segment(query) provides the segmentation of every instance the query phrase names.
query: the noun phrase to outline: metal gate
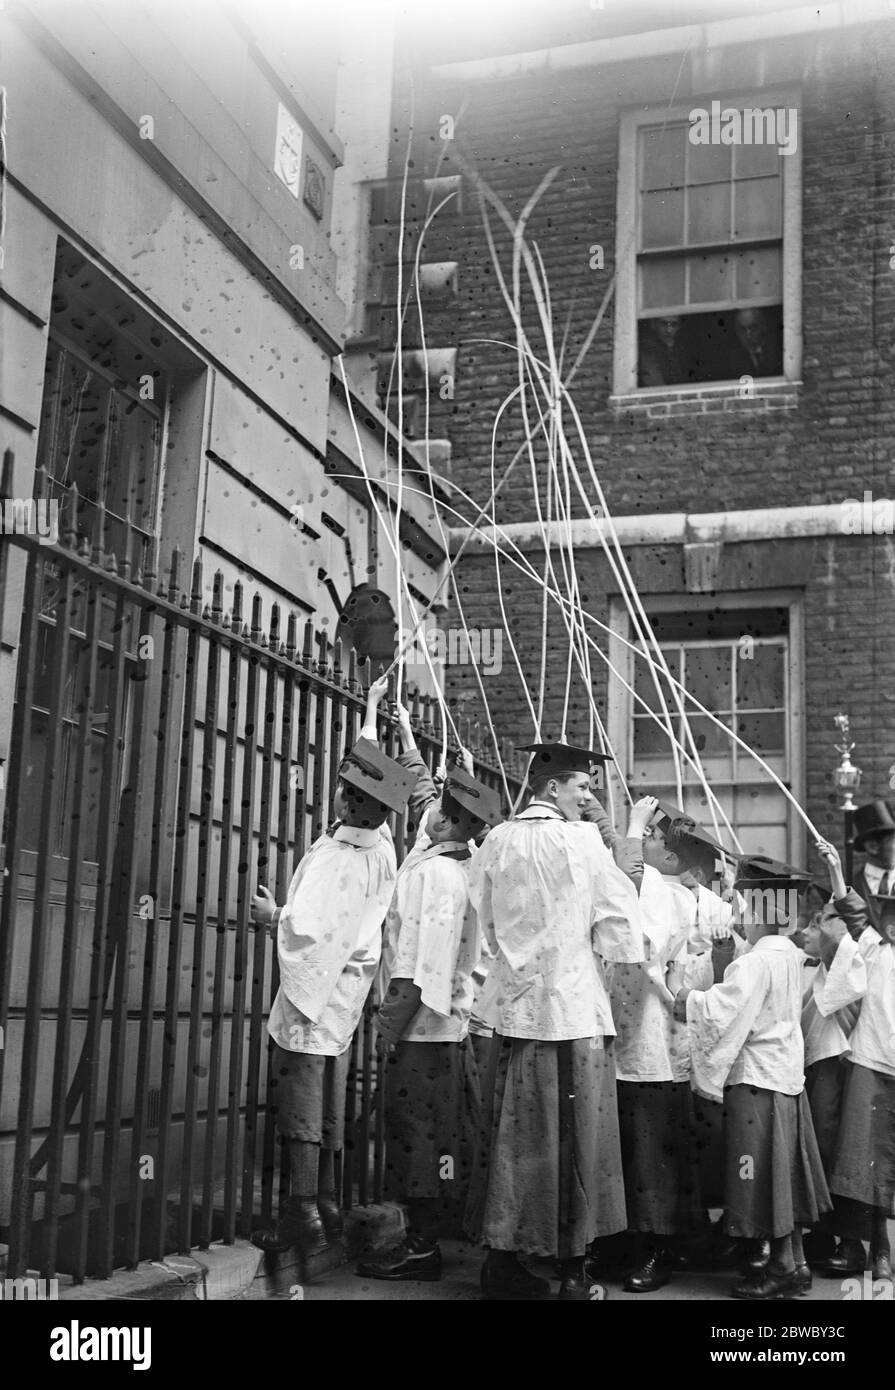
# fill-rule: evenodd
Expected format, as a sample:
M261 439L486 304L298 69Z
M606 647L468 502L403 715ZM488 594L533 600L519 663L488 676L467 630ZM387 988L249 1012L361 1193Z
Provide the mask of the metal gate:
M105 519L99 506L90 540L73 491L56 545L27 534L5 535L3 543L27 553L6 805L0 946L0 1237L9 1240L8 1272L107 1276L116 1268L238 1236L270 1222L285 1193L285 1170L265 1103L268 1071L267 1012L277 985L274 939L249 921L250 898L260 880L283 902L295 862L324 826L342 752L360 727L368 675L340 660L324 634L273 606L264 632L259 595L245 612L243 586L235 584L226 609L222 574L216 572L207 595L200 560L186 582L177 550L164 577L136 535L114 556L105 551ZM353 1044L341 1186L344 1206L381 1199L383 1139L370 1002ZM414 695L411 706L420 750L431 768L440 754L432 698ZM463 720L459 732L475 753L483 780L499 785L477 728ZM394 720L380 725L384 750L398 749ZM404 821L392 825L400 862L405 836Z

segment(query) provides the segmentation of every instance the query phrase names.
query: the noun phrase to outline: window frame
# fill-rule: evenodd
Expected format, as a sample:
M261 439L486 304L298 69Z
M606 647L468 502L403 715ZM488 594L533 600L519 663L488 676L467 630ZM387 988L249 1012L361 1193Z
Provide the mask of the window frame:
M639 133L643 127L689 121L689 112L698 106L710 110L712 100L721 100L722 107L794 107L798 112L798 140L793 154L781 157L781 176L783 375L758 379L754 385L757 392L764 383L800 382L802 363L802 178L803 108L799 87L754 91L701 93L673 106L654 104L620 112L616 212L616 305L613 352L613 395L643 395L674 393L688 394L725 385L738 390L738 383L732 379L668 384L657 387L638 386L638 333L637 286L639 203L638 154Z
M782 779L800 805L804 806L806 797L804 651L804 600L801 592L794 590L756 590L708 595L686 594L642 595L642 601L648 616L670 612L710 612L720 608L727 611L784 608L788 610L788 655L785 667L785 694L788 701L785 722L785 741L789 762L789 783ZM614 672L633 687L635 656L623 639L631 641L631 628L628 610L622 597L609 595L610 617L609 658L613 668L608 671L607 703L609 739L628 781L634 766L634 699ZM803 863L807 850L806 827L791 803L787 802L786 830L790 863ZM607 768L613 779L613 794L619 806L624 804L625 794L612 765ZM765 785L774 785L756 764L756 781Z

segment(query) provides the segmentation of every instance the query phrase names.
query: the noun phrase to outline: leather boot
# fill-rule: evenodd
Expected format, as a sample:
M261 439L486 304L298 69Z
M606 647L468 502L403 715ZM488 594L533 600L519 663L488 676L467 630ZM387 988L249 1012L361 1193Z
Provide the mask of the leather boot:
M442 1255L438 1245L412 1232L408 1232L403 1242L396 1250L359 1262L355 1272L362 1277L390 1281L439 1281L442 1277Z
M874 1281L881 1280L893 1281L893 1277L890 1254L886 1251L875 1254L871 1253L872 1269L872 1277Z
M318 1194L317 1205L324 1227L328 1243L333 1244L339 1241L344 1233L344 1223L342 1211L336 1198L330 1194Z
M668 1283L672 1276L672 1265L667 1251L656 1249L651 1252L641 1266L631 1272L624 1281L624 1288L626 1292L645 1293L656 1291Z
M327 1239L316 1198L289 1197L274 1230L253 1232L251 1239L254 1246L269 1254L279 1253L296 1246L305 1257L318 1253L327 1248Z
M784 1274L775 1274L766 1269L762 1272L751 1275L731 1289L732 1296L739 1299L768 1301L793 1297L799 1293L796 1271Z
M824 1261L816 1266L818 1272L832 1278L840 1278L846 1275L859 1274L863 1272L866 1264L866 1257L864 1247L861 1241L853 1239L842 1239L835 1255Z

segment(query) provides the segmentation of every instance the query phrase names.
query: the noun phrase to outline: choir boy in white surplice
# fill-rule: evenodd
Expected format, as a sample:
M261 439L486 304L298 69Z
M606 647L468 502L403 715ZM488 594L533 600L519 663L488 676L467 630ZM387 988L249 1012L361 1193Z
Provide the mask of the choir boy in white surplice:
M831 1205L804 1087L804 1049L801 1028L802 996L801 963L799 949L779 930L791 923L791 903L810 878L786 865L756 857L741 861L736 888L746 890L749 906L745 929L751 949L727 966L722 982L705 991L682 989L676 997L675 1010L689 1024L693 1087L700 1093L724 1102L724 1150L725 1230L731 1237L770 1241L770 1261L765 1269L750 1276L730 1290L735 1297L762 1301L798 1294L804 1265L801 1243L801 1226L812 1226Z
M252 900L252 916L258 924L276 926L280 983L267 1024L273 1043L270 1102L290 1157L291 1193L275 1229L254 1233L253 1242L269 1254L297 1245L306 1256L320 1251L341 1235L341 1216L335 1192L334 1155L343 1144L345 1094L352 1039L374 978L381 952L382 926L395 884L396 860L386 816L404 809L414 778L377 748L377 708L387 689L385 678L371 685L362 734L340 766L334 805L336 823L312 845L297 867L282 908L264 888Z
M462 1215L481 1112L481 1098L468 1031L475 987L473 975L481 953L481 931L469 894L470 840L501 819L500 796L458 767L446 773L440 797L430 807L423 822L429 846L411 854L401 867L386 924L376 1029L388 1048L385 1072L386 1177L389 1194L407 1206L407 1229L398 1249L361 1262L356 1272L363 1277L385 1280L438 1280L443 1272L438 1230Z
M615 864L596 827L576 824L592 801L589 774L601 755L559 744L535 745L528 776L533 795L529 805L510 821L492 830L474 857L470 872L471 894L494 957L479 1007L483 1020L495 1028L495 1040L485 1104L486 1155L473 1176L469 1231L490 1249L481 1276L486 1298L543 1297L550 1287L520 1265L519 1253L558 1257L562 1264L561 1300L592 1301L584 1266L585 1249L594 1238L625 1229L625 1212L617 1124L614 1066L605 1042L616 1033L596 954L623 963L644 959L637 890ZM642 813L641 833L655 802Z
M644 964L610 966L610 994L617 1035L615 1048L620 1134L625 1184L628 1229L638 1234L635 1266L626 1276L625 1287L630 1292L651 1292L671 1278L673 1237L692 1230L698 1219L700 1203L692 1154L692 1114L686 1026L673 1019L674 994L680 986L704 987L712 983L711 952L689 950L696 919L695 897L676 879L664 875L653 865L642 861L635 869L640 875L640 908L646 955ZM645 861L649 843L643 843Z

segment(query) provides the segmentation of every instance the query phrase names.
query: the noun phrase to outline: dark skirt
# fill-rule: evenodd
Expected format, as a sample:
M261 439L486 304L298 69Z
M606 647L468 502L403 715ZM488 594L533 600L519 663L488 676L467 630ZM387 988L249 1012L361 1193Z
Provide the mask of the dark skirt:
M813 1226L831 1203L805 1091L794 1097L740 1083L727 1089L724 1098L725 1174L725 1229L732 1237L780 1238L790 1234L797 1225Z
M836 1057L824 1059L807 1067L805 1075L805 1091L809 1101L816 1138L825 1173L830 1178L840 1126L843 1094L846 1077L846 1066Z
M618 1110L628 1230L669 1235L690 1233L700 1225L701 1203L699 1175L694 1154L692 1092L689 1083L645 1083L617 1082Z
M387 1057L385 1072L386 1195L396 1200L445 1199L445 1207L465 1204L481 1115L481 1097L471 1043L400 1041L396 1051Z
M701 1196L705 1209L724 1208L724 1148L723 1107L721 1103L701 1097L691 1092L693 1118L692 1141L694 1160L697 1170Z
M474 1034L470 1032L469 1037L478 1072L479 1079L483 1089L493 1042L493 1035Z
M583 1255L592 1239L625 1230L626 1217L618 1125L614 1058L611 1051L593 1047L591 1039L556 1042L495 1037L484 1087L484 1144L474 1171L467 1222L471 1237L494 1249L565 1259Z
M271 1060L269 1107L274 1116L278 1132L287 1138L316 1143L328 1150L340 1152L343 1146L347 1081L352 1051L350 1047L337 1057L291 1051L274 1044Z
M885 1209L892 1215L895 1192L895 1079L860 1065L847 1064L840 1125L830 1182L834 1194L871 1206Z

